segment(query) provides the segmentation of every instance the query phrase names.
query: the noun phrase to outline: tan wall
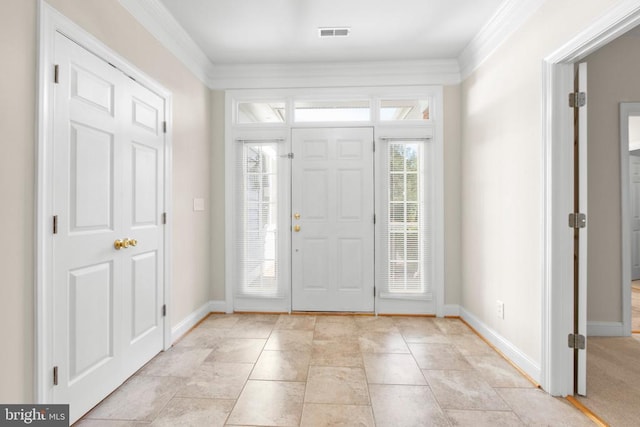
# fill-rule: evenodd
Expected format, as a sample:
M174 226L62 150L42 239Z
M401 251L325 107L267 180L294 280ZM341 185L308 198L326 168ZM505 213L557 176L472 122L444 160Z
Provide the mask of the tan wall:
M12 0L3 2L0 18L0 52L6 75L0 82L0 127L2 131L0 163L0 222L3 234L0 246L0 357L0 403L17 403L31 400L33 387L34 268L34 195L35 175L36 65L37 61L36 46L36 0Z
M0 361L0 403L33 402L34 342L34 209L36 162L35 122L36 118L37 0L9 0L3 2L0 17L0 52L5 63L5 78L1 79L2 93L0 104L3 154L0 158L0 192L3 208L0 213L5 233L2 240L12 244L3 244L0 250L2 281L0 288L0 319L2 323ZM209 89L197 80L188 70L122 8L117 0L49 0L50 4L168 89L173 95L173 226L173 289L170 309L171 323L175 325L210 299L210 212L192 212L193 197L210 198L210 131L211 102Z
M588 70L588 243L588 319L592 321L622 322L621 292L621 215L619 102L640 102L640 35L620 37L586 58Z
M212 154L211 161L212 179L211 194L212 206L211 255L212 259L211 266L211 275L212 289L211 300L216 301L224 301L225 295L225 171L225 92L214 90L212 94Z
M542 177L541 74L543 59L564 44L598 18L616 1L547 0L536 13L462 84L462 291L464 308L509 341L536 363L541 363L541 235L541 181ZM498 319L496 312L496 299L505 302L505 320Z
M453 304L457 305L461 303L461 177L461 126L460 122L461 112L461 89L459 85L445 86L443 91L444 113L444 229L445 251L445 304Z

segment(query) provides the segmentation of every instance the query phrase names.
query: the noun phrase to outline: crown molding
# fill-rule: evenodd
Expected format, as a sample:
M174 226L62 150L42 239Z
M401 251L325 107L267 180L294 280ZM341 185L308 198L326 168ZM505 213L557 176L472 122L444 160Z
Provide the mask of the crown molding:
M215 89L278 88L319 87L358 87L367 86L454 84L460 83L460 72L457 59L444 60L383 61L373 62L298 63L276 64L256 64L214 65L213 77L210 81L210 88Z
M199 79L211 89L284 88L307 87L336 87L359 86L457 84L460 80L460 69L457 59L361 62L261 64L214 64L188 34L159 0L118 0L123 7L164 46L171 52Z
M487 59L517 30L518 30L546 0L505 0L501 5L497 11L463 50L458 57L458 61L460 65L462 79L466 78L473 72Z
M118 0L121 5L148 31L164 46L180 60L199 80L208 85L212 74L213 64L201 49L159 0Z

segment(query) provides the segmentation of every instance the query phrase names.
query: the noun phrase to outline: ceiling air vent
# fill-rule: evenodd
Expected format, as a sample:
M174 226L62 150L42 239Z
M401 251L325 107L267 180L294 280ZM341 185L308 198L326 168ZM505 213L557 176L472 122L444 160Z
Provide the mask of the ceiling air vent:
M318 28L318 33L320 38L335 37L344 37L349 36L350 32L350 28L344 27L337 28Z

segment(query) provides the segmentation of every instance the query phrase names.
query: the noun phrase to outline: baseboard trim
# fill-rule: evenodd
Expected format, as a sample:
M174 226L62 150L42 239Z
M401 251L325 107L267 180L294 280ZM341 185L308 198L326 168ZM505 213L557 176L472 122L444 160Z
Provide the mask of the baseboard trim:
M541 369L539 365L532 360L518 348L509 341L494 330L486 325L482 321L462 307L460 307L460 317L479 333L485 339L532 379L539 384L541 380Z
M210 312L217 313L227 313L227 305L226 301L222 300L213 300L209 302L210 306Z
M587 324L587 336L601 336L608 337L625 336L624 331L624 327L622 322L610 322L592 321L588 321Z
M460 316L460 306L456 304L445 304L443 307L443 316L446 317L456 317Z
M222 313L226 312L226 303L223 301L209 301L193 312L176 325L171 330L171 341L174 343L212 312L217 312Z

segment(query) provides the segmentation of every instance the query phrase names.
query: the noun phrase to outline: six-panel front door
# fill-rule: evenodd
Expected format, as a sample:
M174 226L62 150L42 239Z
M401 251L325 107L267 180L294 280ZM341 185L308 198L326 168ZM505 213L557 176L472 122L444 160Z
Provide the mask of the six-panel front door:
M105 397L162 349L164 324L162 315L164 266L162 212L164 189L164 136L161 124L164 117L164 100L64 36L56 34L55 60L58 65L58 82L55 86L54 105L53 161L54 175L52 210L57 218L53 241L53 361L57 371L57 383L53 387L53 403L69 403L72 422Z
M298 311L374 311L374 213L373 128L292 129L292 145L294 157L292 164L292 309Z

